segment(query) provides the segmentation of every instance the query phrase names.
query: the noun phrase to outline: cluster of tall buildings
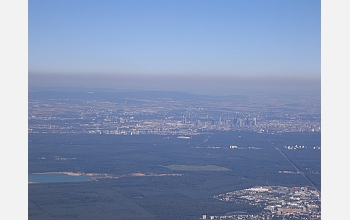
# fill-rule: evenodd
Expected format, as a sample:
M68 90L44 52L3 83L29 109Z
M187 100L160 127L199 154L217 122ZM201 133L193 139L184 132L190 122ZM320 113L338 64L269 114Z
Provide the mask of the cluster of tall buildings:
M185 116L183 116L182 121L183 124L187 124L192 123L198 126L200 126L204 124L217 125L236 126L240 127L249 126L256 126L257 124L257 118L255 117L244 117L246 118L241 117L231 118L227 118L219 117L219 120L209 119L211 120L205 119L198 119L193 122L193 117L189 118Z

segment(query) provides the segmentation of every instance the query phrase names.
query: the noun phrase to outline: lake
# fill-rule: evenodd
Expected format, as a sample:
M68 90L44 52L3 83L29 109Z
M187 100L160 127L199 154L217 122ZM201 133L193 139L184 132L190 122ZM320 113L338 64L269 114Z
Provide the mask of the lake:
M67 182L82 182L91 180L86 176L75 176L64 174L48 174L42 173L44 174L28 174L28 182L43 183L48 183Z

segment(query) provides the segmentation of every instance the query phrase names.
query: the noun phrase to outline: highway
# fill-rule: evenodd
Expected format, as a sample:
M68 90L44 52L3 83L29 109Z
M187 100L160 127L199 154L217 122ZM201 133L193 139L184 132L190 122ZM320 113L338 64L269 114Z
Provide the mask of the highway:
M309 179L304 173L305 172L303 172L291 161L286 154L281 151L281 149L280 149L273 144L275 143L272 143L270 139L267 138L267 139L280 154L294 167L298 174L302 175L310 184L319 194L321 194L321 190L316 187L312 180Z

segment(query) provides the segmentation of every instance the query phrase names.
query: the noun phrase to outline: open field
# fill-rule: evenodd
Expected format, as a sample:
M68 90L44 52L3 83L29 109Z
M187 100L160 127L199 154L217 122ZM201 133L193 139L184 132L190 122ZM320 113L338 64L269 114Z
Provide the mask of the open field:
M230 170L224 167L220 167L213 165L198 166L190 165L169 165L165 167L169 168L170 170L185 171L228 171Z

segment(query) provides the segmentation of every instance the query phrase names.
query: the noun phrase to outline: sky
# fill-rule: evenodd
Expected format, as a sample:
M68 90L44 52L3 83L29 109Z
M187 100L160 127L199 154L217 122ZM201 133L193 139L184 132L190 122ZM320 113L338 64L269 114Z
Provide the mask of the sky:
M28 0L28 62L29 86L101 87L157 90L188 90L195 89L217 90L268 87L275 84L279 88L302 88L309 87L320 89L321 63L321 2L317 0L229 0L210 1L206 0L170 0L166 1L112 0L54 0L48 1Z
M55 32L64 20L67 26L74 25L73 20L67 21L69 14L71 18L79 15L61 10L65 7L74 10L66 4L79 4L78 0L70 1L59 1L62 7L46 8L42 4L55 4L54 0L46 1L14 0L12 1L0 1L0 24L1 30L0 45L1 63L0 67L1 99L3 104L0 111L3 116L3 124L0 128L2 136L2 145L7 147L1 148L1 155L6 155L1 161L1 173L13 181L2 181L1 194L6 200L5 206L0 215L7 219L26 219L28 215L28 178L27 174L28 158L28 87L36 85L56 85L69 85L82 86L79 81L89 81L85 71L81 71L81 75L75 74L67 64L62 62L54 67L53 64L58 63L58 49L71 50L61 43L59 48L58 43L64 40L54 36L66 35L65 42L83 43L73 37L69 38L63 27L60 35ZM322 0L321 20L322 24L321 35L321 58L318 53L306 46L307 51L316 53L305 58L321 59L322 86L322 218L327 219L342 219L343 213L336 210L347 210L347 203L334 203L339 200L339 195L347 196L348 192L343 190L348 186L348 177L344 173L344 169L349 167L348 153L344 144L348 142L348 129L344 119L350 110L350 106L346 100L349 88L347 76L350 71L349 59L350 43L350 33L347 28L349 19L349 1L341 0ZM294 87L301 88L297 85L310 85L314 78L320 78L320 73L309 72L305 75L295 71L288 80L283 81L271 75L259 76L254 71L254 77L246 76L237 72L229 74L225 77L216 73L210 76L218 81L233 84L241 77L243 81L250 81L250 85L254 84L259 85L261 80L253 80L264 78L269 84L282 86L282 82L289 85L295 83ZM313 19L299 25L305 28L306 23L317 23L309 26L317 28L319 10L298 10L286 13L288 6L279 18L274 19L275 22L285 20L284 15L288 15L291 23L296 16L302 19L311 16ZM95 78L90 76L90 84L93 79L105 80L97 75L107 76L112 80L124 82L128 79L132 81L132 76L142 75L144 79L161 78L158 76L131 72L127 75L116 71L112 73L95 73ZM302 9L301 4L309 4L319 7L319 1L296 1L280 0L272 3L285 4L296 4ZM302 41L316 43L320 40L320 36L313 32L300 32L297 36L303 36L309 40ZM74 56L61 53L61 58L68 56L76 63L76 67L81 68L85 65L78 65L79 57L81 61L83 53L78 56L78 51L73 47ZM276 58L286 57L294 48L289 47L279 56L275 54L276 60L275 65L280 61ZM244 1L222 1L216 0L214 4L244 4ZM273 1L265 1L261 0L248 7L252 10L264 3L269 4ZM292 60L288 59L292 64L287 69L302 67ZM257 22L262 18L253 18L255 14L250 14L249 20ZM193 74L189 76L197 80L191 85L197 85L199 77ZM57 66L67 66L67 72L63 73ZM44 67L44 58L52 61L50 65ZM185 80L178 74L167 77ZM85 0L84 7L80 6L80 12L90 4ZM280 38L274 42L281 44L284 38ZM103 42L103 39L95 38L95 42ZM171 1L165 1L155 5L166 4ZM283 25L278 33L283 35ZM293 44L301 41L294 39ZM70 34L79 34L71 30ZM57 9L64 15L57 14ZM133 30L125 27L124 31ZM48 19L55 15L56 19ZM202 8L205 1L201 1ZM106 1L99 1L99 8L101 3ZM91 30L89 34L96 34ZM242 34L238 30L235 34ZM220 12L219 16L225 16ZM281 79L286 75L280 75ZM315 69L320 68L317 64ZM269 16L275 15L271 12ZM224 7L224 11L229 9ZM106 10L110 7L105 6Z

